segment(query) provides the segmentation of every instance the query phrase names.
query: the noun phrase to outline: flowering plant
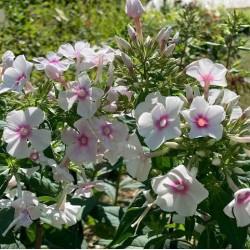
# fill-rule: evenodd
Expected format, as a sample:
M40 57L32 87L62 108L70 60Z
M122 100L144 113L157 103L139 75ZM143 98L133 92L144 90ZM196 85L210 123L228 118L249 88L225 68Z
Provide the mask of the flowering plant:
M104 228L114 231L101 243L111 248L124 248L136 246L147 248L181 248L244 247L247 241L247 227L250 222L250 197L248 172L249 168L248 160L250 156L249 109L242 110L238 103L240 96L227 88L226 67L205 57L186 65L183 69L177 66L178 58L171 57L178 43L179 33L171 37L171 28L164 28L153 38L143 36L141 17L146 11L139 0L127 0L125 11L134 21L135 29L128 24L129 41L117 36L116 41L119 49L114 49L106 45L98 47L82 41L61 45L57 52L48 52L46 56L34 58L35 64L26 60L24 55L15 56L11 51L5 52L2 58L0 93L5 102L1 103L1 124L2 136L0 170L0 202L0 244L24 244L18 232L24 228L27 236L32 230L32 225L36 224L34 241L38 247L46 241L41 238L52 240L49 235L72 230L80 247L82 243L82 225L90 218L105 224ZM125 181L120 178L124 169L129 175L128 179L139 191L127 209L117 206L118 190ZM31 72L33 66L44 73L49 80L45 82L32 82ZM113 188L108 174L117 171L120 175ZM111 197L113 204L105 203L103 191Z

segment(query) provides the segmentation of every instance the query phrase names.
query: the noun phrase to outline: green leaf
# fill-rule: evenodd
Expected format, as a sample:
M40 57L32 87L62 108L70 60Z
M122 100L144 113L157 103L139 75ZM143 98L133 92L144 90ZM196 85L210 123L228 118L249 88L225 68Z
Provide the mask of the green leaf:
M91 212L91 216L97 220L102 223L104 223L110 226L117 227L120 225L120 220L122 217L124 213L124 212L123 208L116 206L102 206L98 205L98 206L94 208Z
M193 216L191 217L186 217L185 222L185 228L186 236L186 240L189 241L191 240L194 229L195 224L195 220Z
M199 239L199 244L198 242L197 248L202 249L218 249L220 246L217 242L214 232L207 227L202 233Z
M1 174L0 177L0 197L2 197L4 192L6 189L8 185L9 180L11 179L12 175L8 175L6 176L5 174Z
M113 245L119 244L128 238L128 237L133 235L135 230L131 226L131 224L135 222L142 213L143 212L145 208L141 208L145 201L145 197L143 195L141 191L137 196L132 202L129 206L127 210L121 219L120 224L118 228L115 236L113 240L108 247L115 246Z
M244 248L245 246L246 239L247 235L247 227L237 227L236 220L229 217L223 212L224 207L230 202L232 198L224 191L221 189L219 189L214 192L211 193L212 197L211 204L211 211L212 215L217 221L218 222L221 233L225 234L228 241L232 244L232 248Z
M32 175L30 179L29 183L32 189L41 194L49 195L53 197L54 197L57 195L58 191L58 186L49 179L41 175L41 174L37 172L33 174Z
M154 238L148 241L144 247L146 249L163 249L164 247L165 242L167 239L167 237L165 236L159 236L156 238Z

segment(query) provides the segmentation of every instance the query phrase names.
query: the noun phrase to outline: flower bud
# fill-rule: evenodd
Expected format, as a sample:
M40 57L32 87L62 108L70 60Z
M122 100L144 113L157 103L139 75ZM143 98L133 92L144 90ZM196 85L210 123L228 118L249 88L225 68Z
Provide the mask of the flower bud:
M248 108L244 110L242 115L241 118L241 119L245 119L249 117L250 115L250 107L248 107Z
M137 34L133 27L128 24L127 27L128 32L130 39L134 42L138 41L137 40Z
M179 39L179 32L177 32L172 39L172 42L176 44L178 43Z
M219 166L221 164L221 160L218 158L214 158L212 161L212 165L217 166Z
M192 87L188 84L189 85L186 85L185 89L186 97L189 103L191 103L193 99L193 91Z
M131 73L135 72L133 70L133 64L130 57L126 54L122 52L121 55L122 60L127 68L129 69L130 73Z
M203 151L201 150L197 150L199 151L196 151L196 153L198 156L205 157L206 155L207 154Z
M165 49L164 54L166 57L170 56L173 52L175 48L176 44L172 44L170 45Z
M162 28L158 33L155 39L158 43L161 43L162 40L164 35L165 35L166 28Z
M196 86L195 85L193 89L194 93L194 97L201 96L201 94L199 88Z
M179 146L179 144L175 142L165 142L164 145L170 148L177 149Z
M12 67L13 62L15 57L14 53L11 51L9 50L5 52L2 56L2 66L4 70L10 67Z
M161 51L164 51L166 45L169 39L171 31L172 31L172 27L169 27L165 32L161 40L161 45L160 47Z
M145 13L145 10L141 2L139 1L141 0L127 0L126 2L125 11L129 17L134 18L132 19L138 18L143 14Z
M237 167L236 166L233 170L234 173L239 174L245 174L245 173L241 168Z
M116 36L115 35L115 39L118 46L120 50L124 50L126 51L130 49L131 47L131 45L124 39L120 37Z

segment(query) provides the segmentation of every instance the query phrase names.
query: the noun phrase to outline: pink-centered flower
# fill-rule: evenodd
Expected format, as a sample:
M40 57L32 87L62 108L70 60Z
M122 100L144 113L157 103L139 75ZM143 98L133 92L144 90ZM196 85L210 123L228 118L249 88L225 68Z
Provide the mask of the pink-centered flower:
M141 136L145 137L145 142L148 147L152 150L159 148L161 144L168 140L176 137L181 135L180 126L180 122L179 113L183 105L183 101L182 101L177 97L165 97L165 104L157 103L155 107L153 108L151 112L145 112L139 117L138 122L138 131Z
M204 89L204 93L207 95L208 94L209 86L212 85L220 86L224 87L227 86L226 76L227 70L222 64L215 63L215 65L211 60L203 58L191 64L186 67L187 68L186 72L189 76L193 77L199 81L201 85Z
M114 120L109 120L106 116L102 116L99 118L94 117L91 119L91 123L98 138L106 149L116 149L118 143L123 143L127 139L129 130L128 129L127 125L121 122Z
M38 151L42 151L50 145L51 139L51 134L49 130L43 129L36 129L43 121L45 117L44 112L38 108L34 107L31 107L24 111L13 111L8 114L6 118L7 127L4 128L3 136L3 140L8 144L6 149L9 154L19 159L25 158L29 156L29 153L27 140L29 141L33 148Z
M85 119L81 118L81 119L75 122L74 125L77 130L70 128L63 132L61 136L62 140L62 142L66 144L67 146L66 153L70 160L71 160L77 163L91 162L95 162L96 160L97 148L97 139L93 133L93 132L89 124Z
M69 68L70 64L74 63L74 61L69 59L61 60L62 57L63 56L54 52L51 51L46 54L46 58L41 57L35 58L33 58L33 62L34 61L39 63L34 65L37 69L38 70L43 70L45 69L47 65L52 65L57 69L60 71L65 71Z
M58 106L67 111L70 110L73 105L76 101L78 101L77 112L79 115L87 119L93 116L97 110L97 106L96 102L101 99L104 93L103 90L95 87L91 87L91 82L87 74L86 73L81 73L83 74L80 74L77 83L76 81L72 83L71 84L71 88L70 90L64 91L59 92L58 101Z
M30 73L32 69L33 63L30 62L26 60L24 55L19 55L14 61L12 67L7 68L4 72L3 77L3 82L0 86L0 94L10 90L18 92L21 92L22 89L30 77Z
M242 227L246 226L250 224L250 188L244 188L235 192L234 196L234 200L231 201L223 210L226 215L232 218L236 218L237 224L238 227Z
M191 105L189 110L185 110L180 113L182 114L189 124L190 128L189 136L192 140L192 138L204 137L209 136L218 140L222 138L223 131L223 127L221 123L225 118L225 112L222 106L216 105L210 105L205 101L204 97L196 97L193 101Z
M169 212L174 212L174 211L183 216L192 216L195 212L197 208L198 204L208 197L208 192L201 183L197 181L185 167L184 165L179 165L163 176L157 177L152 180L152 187L155 193L158 195L156 201L157 205L163 210Z

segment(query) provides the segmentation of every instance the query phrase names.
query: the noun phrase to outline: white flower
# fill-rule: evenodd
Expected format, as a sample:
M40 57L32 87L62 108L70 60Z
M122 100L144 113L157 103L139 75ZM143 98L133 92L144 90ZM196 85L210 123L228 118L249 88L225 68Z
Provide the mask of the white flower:
M82 118L74 123L75 129L76 127L78 131L75 130L71 128L63 132L61 136L62 140L62 142L66 144L67 146L66 153L69 158L73 161L77 163L90 162L95 162L96 160L97 148L97 139L93 133L93 132L89 124L85 119Z
M15 228L19 228L21 226L25 227L29 227L32 224L33 220L37 219L41 216L41 212L38 200L34 193L32 193L28 191L24 191L21 198L19 198L11 202L0 202L1 207L7 206L11 206L16 209L15 210L14 219L9 226L2 235L5 236L12 227L15 226Z
M4 72L3 77L3 82L0 86L0 94L5 92L9 90L12 90L17 92L21 92L22 88L23 88L27 81L29 81L30 74L33 64L34 63L29 62L26 60L24 55L19 55L14 61L12 67L7 68Z
M168 212L172 212L174 211L183 216L191 216L195 213L198 204L208 197L208 192L201 183L197 181L185 167L184 165L179 165L173 169L167 174L163 176L157 177L152 180L152 187L155 193L158 194L156 201L157 205L163 210Z
M242 227L246 226L250 224L250 188L244 188L235 192L234 195L235 198L225 207L223 211L224 211L226 215L232 218L236 218L237 224L238 227Z
M199 81L202 87L205 87L205 85L213 85L225 87L227 84L225 76L227 72L227 69L221 64L216 63L214 64L211 60L204 58L203 58L194 63L188 67L186 72L188 75L193 77Z
M124 150L123 153L123 158L124 156L127 171L131 176L141 182L147 180L151 166L151 160L150 158L145 156L145 153L138 138L136 134L135 133L132 135L130 135L128 140L125 144Z
M97 110L97 106L96 102L101 99L104 93L103 90L95 87L91 87L91 82L87 74L85 73L81 73L83 74L79 75L78 82L73 82L71 85L71 90L63 91L59 92L58 103L59 106L63 109L67 111L70 110L73 105L76 101L78 101L77 112L79 115L87 119L93 116Z
M180 126L180 122L179 113L183 105L183 101L182 101L177 97L166 97L164 104L158 102L154 108L153 108L151 112L146 112L141 115L138 120L138 131L141 136L145 137L145 142L148 147L152 150L159 148L161 144L168 140L176 137L181 135Z
M99 118L94 117L91 119L91 123L98 138L106 149L116 149L118 143L124 143L128 136L128 129L127 125L121 122L114 120L109 120L106 116L102 116Z
M223 127L220 123L224 120L225 116L225 112L222 106L216 105L209 105L205 100L203 97L196 97L193 101L191 105L189 110L185 110L181 112L181 113L187 121L188 122L191 129L189 135L190 139L195 138L209 136L218 140L222 139Z
M127 0L126 2L125 11L129 17L133 18L134 19L139 17L146 12L145 11L145 10L140 0Z
M38 108L34 107L31 107L24 111L13 111L8 114L6 118L7 125L4 129L3 136L4 142L8 143L7 148L7 152L11 155L19 159L25 158L29 156L29 153L27 141L28 139L35 150L41 151L48 147L51 141L51 135L49 130L43 129L37 129L40 123L42 123L45 117L44 112Z
M73 205L72 205L68 202L66 202L62 207L58 208L57 209L57 204L52 205L45 208L45 212L46 214L51 220L53 226L59 228L60 230L63 224L64 224L68 226L71 226L77 223L77 219L76 217L80 210L81 206Z

